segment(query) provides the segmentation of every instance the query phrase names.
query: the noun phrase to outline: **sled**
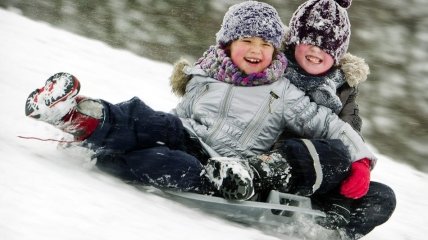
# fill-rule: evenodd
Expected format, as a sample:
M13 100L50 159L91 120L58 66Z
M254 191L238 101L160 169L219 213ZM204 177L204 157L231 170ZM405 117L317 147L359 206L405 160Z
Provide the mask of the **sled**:
M321 211L312 208L311 200L306 197L284 193L273 190L269 193L266 202L244 201L239 201L227 200L223 198L198 194L194 193L170 191L166 191L174 200L180 202L193 208L197 208L212 214L240 223L254 225L263 224L263 226L269 225L275 228L292 223L296 223L297 219L305 218L326 217L325 213Z

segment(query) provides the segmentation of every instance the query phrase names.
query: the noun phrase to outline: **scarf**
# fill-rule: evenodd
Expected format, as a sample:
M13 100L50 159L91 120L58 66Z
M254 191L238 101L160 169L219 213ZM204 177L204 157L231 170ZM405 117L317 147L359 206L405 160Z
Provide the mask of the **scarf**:
M289 65L285 74L285 77L298 88L304 92L314 102L320 105L327 107L331 109L337 114L341 111L342 107L342 103L336 93L338 88L342 86L345 82L345 76L340 70L335 68L327 73L326 75L320 76L316 76L310 75L300 68L296 62L290 59Z
M195 64L198 67L205 71L209 77L231 84L238 86L254 86L270 84L278 80L283 75L287 65L287 60L284 54L281 52L277 54L276 59L273 59L271 65L263 71L258 73L246 74L239 69L232 61L230 57L228 57L225 51L217 45L218 46L211 46Z

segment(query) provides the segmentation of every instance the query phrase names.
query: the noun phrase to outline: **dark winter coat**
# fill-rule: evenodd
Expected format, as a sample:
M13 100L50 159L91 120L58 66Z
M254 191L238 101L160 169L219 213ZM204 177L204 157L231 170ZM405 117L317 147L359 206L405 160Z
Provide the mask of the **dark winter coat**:
M339 88L338 87L337 94L341 101L343 106L339 114L339 117L344 121L350 124L356 131L361 133L362 124L362 120L360 116L359 115L359 107L356 101L359 91L358 87L350 87L348 83L345 83L344 85Z
M356 131L361 132L362 124L362 120L359 114L359 107L356 101L359 92L358 87L360 83L365 82L369 73L369 66L365 63L364 59L359 58L348 53L347 53L340 62L340 67L339 71L343 71L346 81L344 85L337 89L337 93L342 103L342 109L339 114L339 117L344 121L350 124Z
M370 69L363 59L347 53L342 59L339 66L332 69L328 74L331 75L341 77L345 79L345 83L337 89L336 93L339 98L342 105L338 115L343 121L349 123L354 130L361 133L362 121L361 117L359 115L359 107L356 101L359 92L358 87L360 83L366 81ZM275 148L284 142L285 139L296 138L303 137L284 132L280 137L274 147ZM324 76L318 77L323 79Z

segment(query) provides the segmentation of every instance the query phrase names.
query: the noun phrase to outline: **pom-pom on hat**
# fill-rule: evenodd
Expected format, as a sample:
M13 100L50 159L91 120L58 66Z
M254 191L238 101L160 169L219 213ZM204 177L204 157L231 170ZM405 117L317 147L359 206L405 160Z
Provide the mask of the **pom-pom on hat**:
M269 4L255 1L246 1L241 3L231 6L224 16L221 28L216 35L216 41L221 46L225 46L232 41L245 37L261 37L266 41L272 43L275 48L279 48L284 40L285 29L283 24L276 9Z
M349 44L351 31L350 28L350 22L348 17L347 10L351 4L351 0L309 0L302 4L298 8L294 13L290 21L288 34L286 38L286 45L308 44L318 46L324 51L331 55L337 64L347 51Z

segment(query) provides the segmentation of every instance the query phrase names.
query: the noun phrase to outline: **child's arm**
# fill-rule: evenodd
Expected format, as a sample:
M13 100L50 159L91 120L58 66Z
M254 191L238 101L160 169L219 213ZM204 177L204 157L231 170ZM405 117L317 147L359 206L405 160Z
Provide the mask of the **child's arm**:
M373 165L376 159L373 153L368 148L359 134L348 124L339 119L339 117L326 107L316 105L316 104L310 101L308 97L304 96L304 93L297 89L294 85L290 84L284 95L285 96L284 107L284 120L290 129L292 129L301 136L312 138L339 139L347 146L350 152L352 162L357 161L365 158L370 159Z
M361 132L362 123L362 119L359 115L359 107L356 101L356 98L358 94L358 88L356 87L351 87L347 84L344 85L338 89L337 93L343 105L341 110L338 115L339 115L339 118L351 125L352 128L358 132Z
M359 91L358 87L362 82L366 81L370 71L368 64L366 63L364 59L353 55L347 52L340 61L340 69L336 70L340 72L341 77L347 82L344 85L337 89L337 94L340 99L342 103L342 109L339 114L339 117L344 121L350 124L357 132L361 132L362 123L362 119L359 115L359 107L356 101Z

